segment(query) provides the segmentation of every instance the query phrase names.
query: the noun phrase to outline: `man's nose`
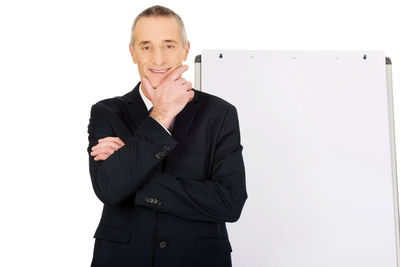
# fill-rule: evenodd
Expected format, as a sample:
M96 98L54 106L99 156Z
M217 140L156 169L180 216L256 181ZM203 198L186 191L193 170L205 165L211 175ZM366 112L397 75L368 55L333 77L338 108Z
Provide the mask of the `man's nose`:
M156 65L160 65L160 66L164 64L164 56L163 51L159 48L153 50L153 63Z

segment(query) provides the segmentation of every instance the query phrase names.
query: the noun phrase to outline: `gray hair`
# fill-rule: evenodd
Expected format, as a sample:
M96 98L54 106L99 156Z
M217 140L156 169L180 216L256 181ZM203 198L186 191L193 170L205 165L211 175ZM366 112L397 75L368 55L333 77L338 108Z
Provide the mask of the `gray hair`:
M181 17L176 13L170 9L163 6L157 5L150 7L141 12L135 19L132 26L131 31L131 40L130 42L133 48L134 44L134 29L138 20L141 18L146 17L157 16L170 17L174 17L176 20L178 24L181 34L181 38L184 46L185 46L187 39L186 33L183 21Z

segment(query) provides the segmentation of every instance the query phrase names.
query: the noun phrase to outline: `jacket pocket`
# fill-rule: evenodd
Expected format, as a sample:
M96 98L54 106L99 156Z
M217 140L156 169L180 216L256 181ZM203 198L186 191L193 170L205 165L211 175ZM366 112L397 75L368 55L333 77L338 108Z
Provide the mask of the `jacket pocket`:
M196 240L196 248L198 252L207 253L228 253L232 252L231 244L230 243L227 237L198 237Z
M119 243L123 243L124 244L128 243L131 237L131 232L130 230L122 229L104 225L99 225L94 235L94 238L98 239L102 239Z

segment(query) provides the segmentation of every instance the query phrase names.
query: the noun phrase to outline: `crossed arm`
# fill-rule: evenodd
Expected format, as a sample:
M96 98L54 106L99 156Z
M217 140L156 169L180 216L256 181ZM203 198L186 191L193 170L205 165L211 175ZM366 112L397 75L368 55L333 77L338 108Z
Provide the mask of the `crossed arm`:
M143 122L131 137L124 141L116 137L109 123L104 115L105 109L98 103L92 107L90 122L88 127L89 139L89 148L88 146L91 179L95 193L104 204L112 206L122 204L124 200L133 196L134 204L189 219L204 221L216 221L233 222L239 219L244 203L247 198L244 168L237 113L234 107L225 114L215 150L212 168L211 177L200 177L194 180L182 177L177 177L172 174L161 171L157 166L167 154L176 147L177 143L174 138L165 131L162 126L149 116ZM160 151L164 152L160 158L156 156ZM150 197L161 201L147 201Z

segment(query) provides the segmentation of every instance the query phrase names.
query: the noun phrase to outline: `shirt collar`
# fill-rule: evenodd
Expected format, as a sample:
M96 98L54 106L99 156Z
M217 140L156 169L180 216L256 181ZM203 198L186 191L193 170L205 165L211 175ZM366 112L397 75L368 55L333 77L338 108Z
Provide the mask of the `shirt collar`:
M145 96L142 90L141 83L139 86L139 92L148 110L150 110L150 109L153 105L151 101Z

